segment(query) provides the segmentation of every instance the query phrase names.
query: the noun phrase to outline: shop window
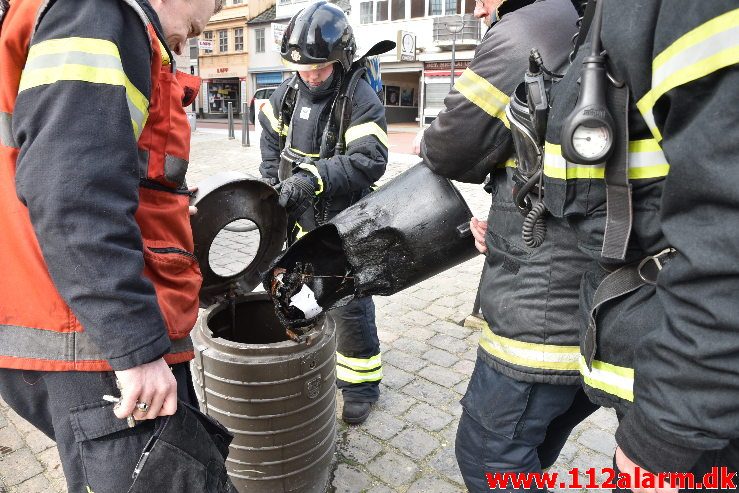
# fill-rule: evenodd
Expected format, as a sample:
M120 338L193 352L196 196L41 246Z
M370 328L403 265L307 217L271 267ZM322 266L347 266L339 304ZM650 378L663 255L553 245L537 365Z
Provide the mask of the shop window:
M451 15L456 14L458 13L457 6L457 0L445 0L445 15Z
M425 4L425 0L411 0L411 18L416 18L424 16Z
M444 108L444 99L450 90L449 83L427 83L425 86L425 107L430 108Z
M373 22L373 1L369 1L365 2L360 2L360 24L369 24Z
M199 54L198 42L198 38L190 38L189 41L189 57L192 59L197 59Z
M244 3L243 2L243 0L232 0L232 5L236 5Z
M213 41L213 32L211 31L204 31L203 36L204 40ZM204 52L206 54L212 54L214 50L210 49L205 49Z
M405 19L405 0L392 0L391 9L391 20L395 21L396 20L400 20Z
M208 101L210 113L227 113L228 107L228 103L231 102L236 114L239 110L239 105L237 104L239 93L239 81L236 79L228 82L210 82L208 89Z
M255 30L255 53L261 53L265 52L265 28L259 28Z
M388 0L387 0L377 2L377 21L388 21Z
M219 52L223 53L228 51L228 31L226 30L219 30L218 32L219 44Z
M244 45L243 28L234 28L234 51L243 51Z

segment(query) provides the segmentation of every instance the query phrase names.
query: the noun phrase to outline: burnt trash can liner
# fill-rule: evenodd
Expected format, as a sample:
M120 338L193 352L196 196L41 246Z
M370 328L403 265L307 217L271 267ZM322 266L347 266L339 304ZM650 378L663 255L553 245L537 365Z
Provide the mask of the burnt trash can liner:
M302 493L323 493L327 488L335 449L336 417L335 386L335 325L320 316L314 328L301 343L290 341L276 317L273 304L266 293L250 293L210 307L202 313L192 336L195 349L195 358L192 365L193 381L202 411L219 421L234 435L226 462L227 472L239 492Z
M315 294L318 304L325 310L342 306L355 297L374 295L391 295L468 260L478 254L468 228L472 213L456 187L447 179L435 174L423 163L419 163L343 211L328 222L303 236L277 258L263 279L265 287L269 292L274 268L283 268L289 271L301 265L310 265L313 276L306 276L306 283Z

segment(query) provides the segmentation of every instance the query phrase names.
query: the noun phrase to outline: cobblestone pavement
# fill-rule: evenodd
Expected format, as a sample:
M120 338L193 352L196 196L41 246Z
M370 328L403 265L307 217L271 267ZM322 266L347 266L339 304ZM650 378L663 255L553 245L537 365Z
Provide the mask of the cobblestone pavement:
M455 432L462 409L459 403L474 365L479 332L460 324L471 312L483 259L479 257L391 297L376 297L378 331L383 353L384 378L381 385L381 398L366 423L357 427L348 427L340 420L341 398L338 411L337 462L331 487L337 492L400 493L441 493L465 491L454 457ZM19 417L0 400L0 493L64 492L64 479L54 443ZM600 410L575 429L552 470L564 475L573 467L581 469L610 467L617 421L611 410ZM242 148L238 140L228 141L222 131L199 131L194 134L189 183L194 184L215 172L232 170L258 175L259 147ZM224 272L240 269L254 251L258 240L258 231L222 234L213 261ZM486 216L489 200L480 186L458 185L476 216ZM417 162L417 157L392 153L385 181Z

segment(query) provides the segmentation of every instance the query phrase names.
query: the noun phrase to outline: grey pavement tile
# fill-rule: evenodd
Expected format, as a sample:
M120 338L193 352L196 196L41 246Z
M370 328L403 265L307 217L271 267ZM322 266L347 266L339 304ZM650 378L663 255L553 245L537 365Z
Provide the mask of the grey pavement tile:
M466 378L453 387L453 390L462 395L464 395L466 392L469 382L469 376L466 377L468 378ZM462 360L465 361L469 361L467 360Z
M449 388L466 378L465 376L455 372L451 369L434 365L430 365L420 370L417 374L430 381Z
M367 469L381 480L392 487L397 487L408 484L414 481L418 473L418 467L412 460L402 456L393 452L387 452L376 459L367 466Z
M436 365L441 366L447 368L455 364L459 359L458 357L445 350L436 348L432 348L423 354L422 357L432 363Z
M6 426L0 430L0 457L11 453L20 449L25 448L26 444L20 435L16 430L14 426Z
M3 481L8 486L15 486L37 475L42 473L44 469L42 465L28 448L23 448L19 450L0 457L0 469Z
M383 328L382 322L378 317L377 322L378 329L377 330L378 337L380 341L383 345L392 345L393 342L399 338L399 336L397 332Z
M464 339L470 336L473 331L466 327L446 321L440 320L430 325L430 329L431 328L443 335L453 337L457 339Z
M560 452L557 462L555 465L556 466L561 462L568 463L574 459L578 451L578 447L577 443L569 439L565 444Z
M406 353L411 354L415 356L420 356L432 348L424 342L412 339L401 337L392 344L393 348Z
M374 486L365 493L397 493L397 490L390 489L387 485L381 484L379 484Z
M427 362L417 357L402 351L393 349L383 354L383 361L391 364L403 370L410 372L415 372L426 366Z
M444 334L438 334L427 341L430 345L452 353L463 353L469 349L469 345L466 340L457 338Z
M454 364L451 368L455 371L464 375L470 377L474 369L474 362L468 361L470 360L463 359Z
M457 312L457 307L446 307L439 305L432 305L424 308L424 312L440 320L454 320Z
M37 454L56 445L54 441L38 430L34 430L25 437L25 441L34 454Z
M55 447L46 450L36 455L36 459L43 465L46 477L52 480L57 479L64 480L64 474L57 448Z
M434 301L440 297L440 294L435 290L433 286L425 286L420 288L413 293L413 296L419 299L423 300L427 302L427 304Z
M368 418L362 426L366 432L381 440L388 440L397 434L406 426L404 422L394 417L387 414L372 412Z
M39 474L14 487L16 491L26 493L47 493L53 491L55 489L47 478L43 474Z
M391 389L382 389L380 395L379 399L376 404L378 412L387 412L395 416L399 416L407 411L412 406L417 403L417 400L404 394Z
M408 413L403 417L406 421L413 423L429 431L436 432L442 429L455 419L453 416L426 403L418 403L410 409Z
M406 309L411 310L423 310L430 306L431 302L406 293L402 300L402 304Z
M426 327L414 327L403 333L404 337L416 340L423 342L427 341L437 333Z
M4 414L4 410L0 409L0 428L5 428L3 427L7 426L8 422Z
M332 485L335 489L335 493L355 493L360 492L368 488L371 484L371 479L367 474L352 467L346 464L338 464L337 468L336 468Z
M459 493L464 492L467 490L459 486L447 482L447 481L436 476L424 476L412 484L407 491L407 493Z
M347 432L345 438L340 446L340 452L348 458L360 464L366 464L382 451L383 446L365 433L359 427L350 427Z
M416 460L421 460L430 454L440 446L440 442L430 434L416 427L407 427L390 440L390 443L406 455Z
M403 315L402 314L402 319L410 323L415 325L426 326L434 322L436 318L422 311L416 310L408 311Z
M602 474L603 468L612 468L612 457L601 454L585 448L579 449L574 458L570 462L571 469L577 469L584 487L590 481L589 470L591 469L594 471L596 480L599 483L606 479L606 475Z
M11 409L6 410L6 416L9 422L14 425L17 431L20 435L24 436L33 431L37 429Z
M614 454L616 446L616 442L613 434L609 432L591 426L581 432L577 439L578 443L590 449L605 455L610 456Z
M398 389L406 385L416 377L410 373L407 372L392 365L386 359L383 363L383 377L381 383L383 385L391 388Z
M442 439L443 446L454 446L456 441L456 435L459 422L459 419L454 419L450 424L439 433L439 435Z
M464 484L455 456L453 443L441 448L428 463L438 473L442 475L446 478L460 485Z
M447 406L452 400L457 398L457 394L449 389L422 379L418 379L411 382L400 390L402 392L416 398L431 405L437 406L442 405Z
M604 408L600 408L588 418L587 422L592 422L594 425L614 435L618 426L618 421L614 409Z

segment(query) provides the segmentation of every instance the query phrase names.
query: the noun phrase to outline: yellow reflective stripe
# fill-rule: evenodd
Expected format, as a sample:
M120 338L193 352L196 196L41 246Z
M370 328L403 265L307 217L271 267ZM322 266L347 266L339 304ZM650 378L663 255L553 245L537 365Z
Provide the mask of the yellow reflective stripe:
M505 108L509 101L509 97L484 78L474 73L471 69L467 68L455 83L454 88L470 101L491 116L500 119L507 128L511 128L505 113Z
M637 106L656 139L660 141L662 137L656 126L653 113L654 104L665 94L676 87L698 79L725 67L739 63L739 12L738 8L710 20L687 33L674 42L654 59L652 66L652 78L651 89L637 102Z
M486 323L482 330L480 341L482 348L491 355L510 363L525 367L550 370L566 370L577 371L579 367L580 350L578 346L562 346L524 342L507 338L494 334Z
M288 134L289 126L290 125L284 124L281 132L280 133L278 119L274 115L274 111L269 100L263 104L260 110L263 112L268 119L273 130L279 134L285 136Z
M295 225L297 227L298 231L296 235L296 239L299 239L309 232L304 230L303 230L300 224L296 222Z
M119 86L124 87L135 135L138 139L148 116L149 101L130 81L124 72L117 46L109 40L71 37L44 41L31 47L20 81L19 93L29 89L62 81L78 81Z
M162 40L156 39L159 43L161 52L162 64L163 66L171 64L171 60L168 54L167 50L165 46L161 41Z
M516 161L512 158L511 158L506 161L502 163L498 163L495 168L516 168L517 166Z
M347 145L352 142L358 139L366 136L373 135L387 148L389 145L388 135L376 122L368 122L358 125L349 127L344 134Z
M669 173L669 165L660 146L654 138L629 142L629 179L661 178ZM544 173L548 177L560 179L604 179L605 168L603 164L591 165L576 165L568 162L561 156L561 146L545 142Z
M319 172L315 165L311 165L307 163L301 163L297 168L302 169L310 173L316 177L318 184L318 188L315 193L316 196L322 193L324 189L324 184Z
M633 389L634 379L634 370L626 367L621 367L600 361L594 360L592 366L592 370L588 369L584 358L580 356L579 364L581 374L585 383L591 387L619 397L629 401L634 401Z
M291 147L290 146L290 150L300 155L315 158L317 158L321 155L317 153L307 153L295 148Z
M360 383L376 381L380 381L383 376L382 370L381 368L376 371L364 373L351 370L342 366L336 366L336 379L350 383Z
M337 357L337 363L345 366L351 369L358 370L371 370L381 366L381 354L378 354L369 358L352 358L343 355L337 351L336 355Z

